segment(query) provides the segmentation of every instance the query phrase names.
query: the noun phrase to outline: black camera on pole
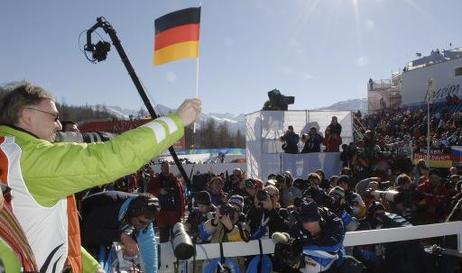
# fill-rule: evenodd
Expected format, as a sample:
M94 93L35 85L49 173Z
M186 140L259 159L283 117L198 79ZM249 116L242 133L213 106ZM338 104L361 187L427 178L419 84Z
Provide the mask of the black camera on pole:
M262 110L275 111L284 111L288 110L288 105L290 104L294 104L295 100L295 96L286 96L282 95L280 91L278 89L274 89L268 92L268 96L269 100L265 102L265 103Z

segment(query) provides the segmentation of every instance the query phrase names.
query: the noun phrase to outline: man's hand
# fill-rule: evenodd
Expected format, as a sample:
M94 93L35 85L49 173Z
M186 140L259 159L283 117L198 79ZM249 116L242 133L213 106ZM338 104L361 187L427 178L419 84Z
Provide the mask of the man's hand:
M138 246L135 240L134 240L128 235L124 233L122 233L120 242L121 242L124 247L123 254L128 257L133 257L137 255L139 251Z
M98 268L96 272L97 273L107 273L103 270L105 269L99 268Z
M196 99L188 99L183 102L179 107L176 112L182 120L185 127L191 124L198 119L199 116L201 111L201 102L199 99L195 98Z

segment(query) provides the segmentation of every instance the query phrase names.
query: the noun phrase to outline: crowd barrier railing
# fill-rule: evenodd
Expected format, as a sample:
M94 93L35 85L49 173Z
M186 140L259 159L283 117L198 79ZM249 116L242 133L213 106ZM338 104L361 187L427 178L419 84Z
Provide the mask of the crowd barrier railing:
M453 235L457 235L457 251L462 254L462 220L456 222L440 223L416 226L362 231L347 232L344 241L344 246L352 246L395 242L438 237ZM255 255L259 255L260 251L258 239L248 242L236 242L222 243L224 257L235 257ZM161 254L159 273L166 273L175 272L174 268L177 261L173 253L172 243L168 242L160 244ZM196 244L196 260L207 260L221 257L219 243L212 243L208 244ZM274 242L270 239L262 239L262 250L263 254L270 254L274 253ZM192 262L192 258L186 262Z

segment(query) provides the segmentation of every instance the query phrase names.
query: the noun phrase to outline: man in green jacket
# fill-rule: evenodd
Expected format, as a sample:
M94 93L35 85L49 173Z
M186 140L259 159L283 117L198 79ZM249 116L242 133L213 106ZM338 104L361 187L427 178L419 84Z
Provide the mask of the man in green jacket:
M75 205L72 199L74 193L99 185L111 182L121 177L134 172L174 143L184 135L184 127L194 122L200 114L201 104L198 99L187 100L178 108L177 112L150 122L138 128L128 131L108 142L87 144L83 143L53 143L55 135L61 128L58 111L52 96L42 88L26 82L12 87L0 100L0 181L11 188L11 201L9 205L23 229L34 254L40 272L60 272L64 270L75 273L85 272L102 272L97 263L80 245Z

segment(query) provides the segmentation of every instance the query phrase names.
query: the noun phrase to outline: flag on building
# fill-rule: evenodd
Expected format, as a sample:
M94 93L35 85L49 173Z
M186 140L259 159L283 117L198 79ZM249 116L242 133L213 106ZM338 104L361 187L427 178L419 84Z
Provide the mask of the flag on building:
M199 55L199 41L200 19L201 7L195 7L176 11L165 15L155 20L155 34L154 65L159 65L173 61L186 58L197 58Z

